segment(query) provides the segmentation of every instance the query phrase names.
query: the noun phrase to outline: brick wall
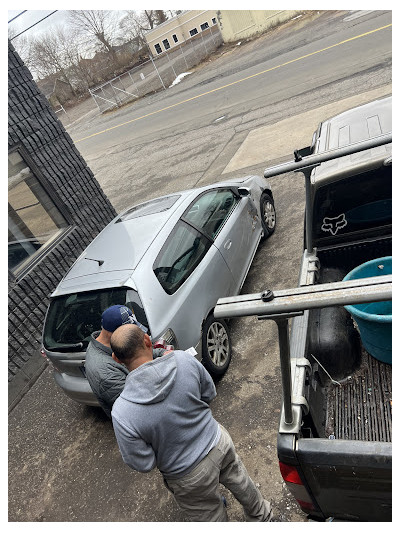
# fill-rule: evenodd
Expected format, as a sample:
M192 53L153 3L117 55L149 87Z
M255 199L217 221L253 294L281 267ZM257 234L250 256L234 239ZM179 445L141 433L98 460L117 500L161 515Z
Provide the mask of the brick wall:
M46 361L40 355L42 327L50 295L73 262L106 224L115 216L116 212L73 143L70 137L52 110L47 100L39 90L30 73L9 41L8 61L9 91L8 137L9 149L18 145L23 147L39 170L44 180L43 185L49 184L70 216L71 228L62 241L53 249L30 271L20 281L9 274L8 289L9 361L8 369L9 389L9 408L12 408L29 388L46 365Z

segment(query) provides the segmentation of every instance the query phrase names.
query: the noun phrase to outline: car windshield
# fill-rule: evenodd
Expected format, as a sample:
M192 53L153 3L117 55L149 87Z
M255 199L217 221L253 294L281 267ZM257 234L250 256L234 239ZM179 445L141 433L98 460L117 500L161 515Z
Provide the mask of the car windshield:
M158 198L136 206L131 208L121 215L117 222L125 221L143 216L150 215L166 211L172 207L180 197L180 195L172 195L166 197Z
M139 322L148 327L148 322L141 302L138 293L132 289L123 287L102 290L74 293L54 298L50 304L45 323L43 337L43 343L45 348L51 351L81 351L86 349L92 333L101 329L101 316L103 311L111 305L120 304L125 305L131 309Z

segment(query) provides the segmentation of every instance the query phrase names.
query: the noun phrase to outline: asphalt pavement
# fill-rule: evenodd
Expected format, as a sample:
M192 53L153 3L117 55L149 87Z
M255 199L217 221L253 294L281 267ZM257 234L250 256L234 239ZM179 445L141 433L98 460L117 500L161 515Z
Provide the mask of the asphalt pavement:
M391 93L391 57L390 38L382 31L368 34L362 45L346 46L347 58L340 60L344 49L334 44L352 35L357 36L388 24L390 15L378 11L345 20L352 12L327 12L293 23L229 51L187 77L168 95L160 93L110 115L84 118L66 128L117 210L161 194L252 173L261 174L266 166L291 158L292 150L307 145L318 121L349 107ZM155 471L145 475L132 471L122 463L110 423L99 409L80 406L65 396L56 386L48 366L36 383L9 415L9 522L182 522L182 516L173 499L164 487L159 473ZM277 520L284 522L303 522L307 520L288 491L280 475L276 453L276 439L281 399L281 391L277 331L275 324L250 317L231 321L233 358L227 373L217 384L218 397L212 403L213 414L229 431L247 469L265 497L271 501ZM277 211L277 228L272 237L260 245L242 291L248 293L296 286L302 252L304 203L304 185L301 175L287 174L271 180ZM243 82L235 84L235 92L220 90L218 104L198 98L174 108L173 126L160 111L150 120L129 121L177 102L222 86L228 79L236 81L246 77L246 66L256 73L281 63L283 57L300 58L312 43L316 52L328 44L333 73L316 79L315 87L310 90L309 81L316 64L307 63L309 71L296 70L296 82L292 71L281 69L281 90L270 94L266 84L264 92ZM231 522L244 521L241 508L228 491L224 490ZM242 102L237 102L239 85L242 89ZM334 57L338 62L338 73L334 76ZM252 79L260 85L261 75ZM351 52L358 58L352 65Z

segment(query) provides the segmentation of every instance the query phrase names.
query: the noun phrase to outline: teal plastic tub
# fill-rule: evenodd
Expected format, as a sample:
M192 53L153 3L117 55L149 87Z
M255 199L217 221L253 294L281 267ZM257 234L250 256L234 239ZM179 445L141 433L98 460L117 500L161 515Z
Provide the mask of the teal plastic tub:
M378 302L345 306L345 308L352 316L358 326L362 343L367 352L376 359L383 362L391 364L392 360L392 301ZM392 274L392 257L389 256L369 261L355 268L345 276L344 281L384 275Z

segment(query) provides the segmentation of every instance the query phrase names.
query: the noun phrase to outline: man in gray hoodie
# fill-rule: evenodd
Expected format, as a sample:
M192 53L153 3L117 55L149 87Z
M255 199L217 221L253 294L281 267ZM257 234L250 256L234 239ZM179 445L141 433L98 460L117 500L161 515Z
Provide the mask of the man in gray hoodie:
M219 489L219 483L224 484L244 507L246 521L271 521L272 515L270 503L265 500L249 476L235 449L229 434L213 417L209 404L216 395L215 385L205 368L190 354L178 350L153 360L151 339L135 325L128 324L116 329L111 338L112 357L115 361L126 366L129 371L124 390L114 404L112 411L113 426L123 461L132 468L140 472L148 472L157 467L163 476L166 487L171 491L189 521L228 521L227 514Z

